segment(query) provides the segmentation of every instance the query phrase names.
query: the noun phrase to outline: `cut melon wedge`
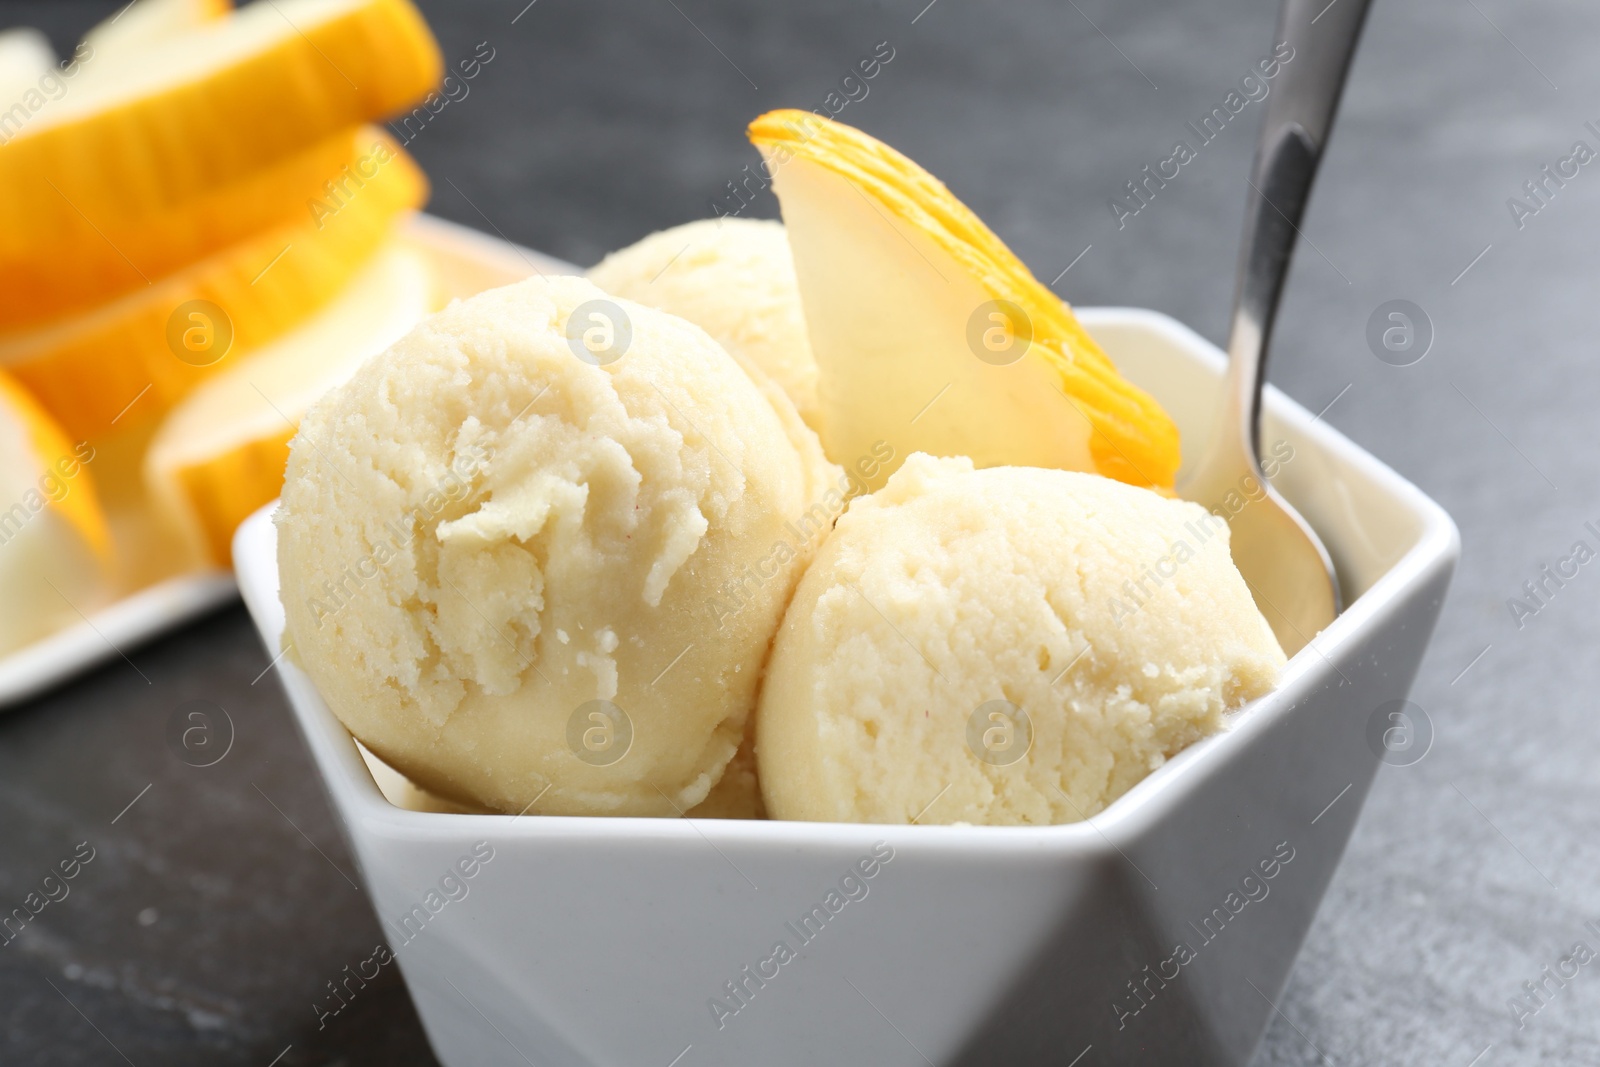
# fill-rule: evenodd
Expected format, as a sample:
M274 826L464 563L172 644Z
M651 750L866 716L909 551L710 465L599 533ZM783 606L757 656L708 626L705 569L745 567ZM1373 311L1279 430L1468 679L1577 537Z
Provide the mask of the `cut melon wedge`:
M427 185L420 171L404 152L376 130L368 134L382 145L386 158L358 188L352 186L332 213L271 229L232 246L206 260L90 312L25 333L0 336L0 364L21 379L73 436L92 438L159 415L226 362L282 335L330 302L390 236L398 216L424 202ZM198 365L199 359L181 358L175 341L190 323L214 330L218 339L231 324L232 341L219 361ZM183 306L202 300L222 310L224 321L190 320Z
M283 157L363 121L392 114L426 94L441 76L441 57L424 21L408 0L262 0L229 16L103 59L86 58L70 91L37 112L0 152L0 261L90 228L110 231L241 180Z
M52 242L27 246L0 240L0 291L13 297L0 303L0 335L31 329L117 299L263 231L292 224L317 222L371 174L394 144L370 126L340 132L279 159L237 181L210 189L191 199L137 216L116 218L93 224L77 214L78 227L64 226Z
M82 41L91 48L87 55L90 59L101 60L157 44L166 39L224 17L232 11L231 0L137 0L124 6L114 14L90 30Z
M329 306L301 327L239 361L195 390L168 415L152 441L145 458L145 479L151 495L201 558L227 566L233 532L244 519L279 494L289 453L288 444L303 414L319 396L345 381L363 361L394 343L434 308L436 287L431 266L423 255L396 243L387 247Z
M812 347L818 360L821 436L829 458L851 469L874 469L867 482L876 489L912 451L969 456L980 466L1025 465L1082 470L1170 493L1179 464L1178 430L1156 401L1125 380L1072 314L965 205L916 163L858 130L799 110L766 113L750 125L749 136L767 158L792 248ZM885 444L894 454L889 463L857 463L882 456Z
M0 655L62 628L102 604L108 594L112 548L108 529L87 464L94 460L94 449L85 443L75 445L13 378L0 373L0 605Z

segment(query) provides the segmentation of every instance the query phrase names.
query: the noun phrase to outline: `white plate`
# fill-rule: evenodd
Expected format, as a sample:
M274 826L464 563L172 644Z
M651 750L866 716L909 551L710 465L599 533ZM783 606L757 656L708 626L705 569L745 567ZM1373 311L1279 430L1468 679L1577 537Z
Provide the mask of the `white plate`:
M131 649L237 599L238 590L232 573L218 569L204 569L169 575L123 596L72 625L0 658L0 709L16 706L109 660L126 656ZM451 297L463 297L540 272L561 274L578 273L577 267L474 230L432 216L418 215L405 225L403 239L428 253L435 263L444 289Z

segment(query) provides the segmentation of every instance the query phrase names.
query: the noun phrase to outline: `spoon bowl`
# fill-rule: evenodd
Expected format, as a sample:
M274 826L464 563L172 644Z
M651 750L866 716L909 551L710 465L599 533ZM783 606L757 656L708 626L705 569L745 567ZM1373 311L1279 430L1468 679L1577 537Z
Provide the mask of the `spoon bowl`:
M1224 509L1223 499L1245 499L1247 503L1229 517L1232 556L1285 654L1292 656L1307 644L1338 615L1341 605L1336 575L1326 549L1305 519L1275 490L1260 472L1238 464L1225 469L1220 463L1208 472L1212 475L1233 476L1230 481L1185 484L1183 495L1216 511Z

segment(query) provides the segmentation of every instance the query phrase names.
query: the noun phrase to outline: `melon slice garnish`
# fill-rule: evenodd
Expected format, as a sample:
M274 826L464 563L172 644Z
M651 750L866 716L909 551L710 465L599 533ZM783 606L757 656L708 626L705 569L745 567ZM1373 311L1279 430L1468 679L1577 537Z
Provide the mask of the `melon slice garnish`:
M911 160L859 130L806 112L787 110L765 114L750 124L749 137L767 157L794 255L811 343L818 361L821 438L831 459L855 470L875 488L913 451L970 456L979 466L1024 465L1082 470L1170 493L1180 461L1177 428L1151 396L1125 380L1061 299L1037 280L996 235L939 181Z

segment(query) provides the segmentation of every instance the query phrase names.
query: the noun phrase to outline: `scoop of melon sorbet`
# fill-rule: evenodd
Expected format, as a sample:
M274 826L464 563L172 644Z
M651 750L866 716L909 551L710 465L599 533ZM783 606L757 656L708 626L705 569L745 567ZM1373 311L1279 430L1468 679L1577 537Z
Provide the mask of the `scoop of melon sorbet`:
M722 776L743 737L773 633L821 529L803 537L792 523L841 479L791 408L784 414L704 331L674 316L611 297L580 278L536 278L477 296L433 316L314 406L294 440L277 522L286 643L338 718L376 754L433 794L506 812L675 816L699 804Z
M918 452L876 494L854 500L802 580L775 641L757 720L757 757L766 807L773 818L888 823L1050 824L1075 821L1095 814L1184 747L1218 729L1225 713L1271 690L1285 659L1230 556L1227 524L1200 507L1090 474L1026 467L975 468L967 459L938 459Z

